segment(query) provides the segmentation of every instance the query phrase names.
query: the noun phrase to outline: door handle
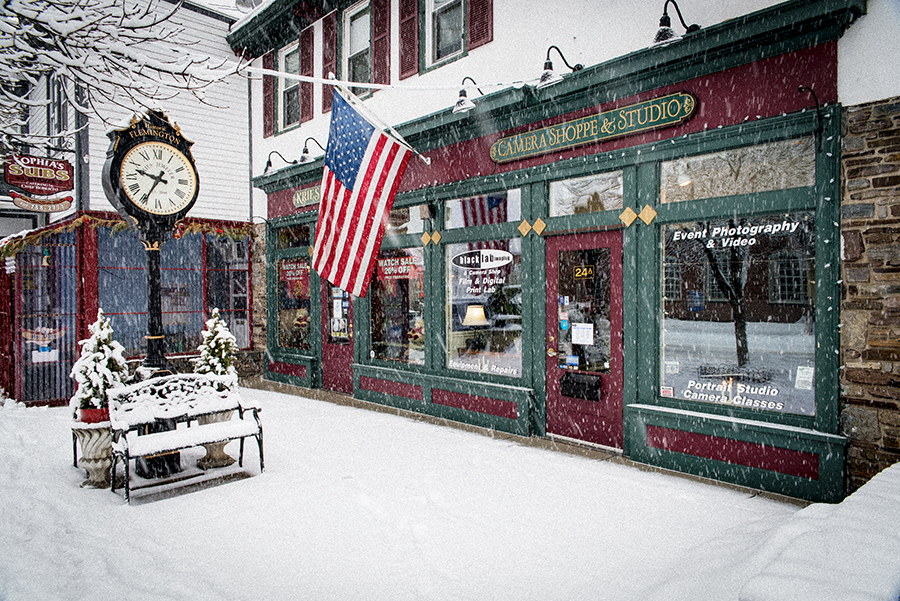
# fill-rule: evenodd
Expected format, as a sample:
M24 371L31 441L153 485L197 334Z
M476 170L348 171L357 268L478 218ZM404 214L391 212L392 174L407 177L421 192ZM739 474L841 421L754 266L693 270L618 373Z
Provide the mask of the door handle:
M547 356L550 357L554 357L558 355L557 351L552 348L548 348L547 351Z

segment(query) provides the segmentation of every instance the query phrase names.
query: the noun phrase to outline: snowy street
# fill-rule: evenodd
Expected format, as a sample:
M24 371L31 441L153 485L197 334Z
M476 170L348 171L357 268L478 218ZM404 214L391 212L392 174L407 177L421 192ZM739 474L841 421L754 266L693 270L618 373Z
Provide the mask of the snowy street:
M743 585L771 557L756 551L800 510L799 506L670 475L642 471L634 467L530 447L513 442L385 414L293 396L243 388L244 405L258 404L265 432L266 472L259 476L255 444L247 444L244 466L251 477L167 495L137 491L129 507L121 492L79 488L85 472L72 466L69 408L27 408L8 402L0 410L0 595L1 601L106 599L147 600L414 599L481 599L736 600ZM203 449L181 454L183 466L194 462ZM226 448L236 458L237 442Z

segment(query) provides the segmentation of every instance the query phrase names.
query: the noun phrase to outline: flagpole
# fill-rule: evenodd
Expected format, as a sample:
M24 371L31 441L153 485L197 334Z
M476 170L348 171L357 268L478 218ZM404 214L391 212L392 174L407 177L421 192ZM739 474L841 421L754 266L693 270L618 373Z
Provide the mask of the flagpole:
M366 117L372 123L383 130L389 133L410 150L414 154L430 166L431 162L430 158L423 155L415 149L392 127L386 124L370 110L364 104L361 100L357 97L347 88L340 84L332 84L343 93L345 100Z

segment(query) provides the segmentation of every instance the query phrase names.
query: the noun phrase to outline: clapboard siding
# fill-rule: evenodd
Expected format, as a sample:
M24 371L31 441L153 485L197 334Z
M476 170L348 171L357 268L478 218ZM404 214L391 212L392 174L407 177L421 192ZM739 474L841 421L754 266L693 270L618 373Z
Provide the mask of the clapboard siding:
M189 216L201 218L249 221L249 143L248 84L243 76L232 76L228 80L200 91L205 103L190 94L182 94L175 98L156 104L173 123L177 123L186 137L194 143L192 150L200 176L200 195ZM101 174L109 143L107 132L126 125L134 114L144 114L144 109L137 105L130 110L112 106L103 108L103 120L91 115L89 127L89 165L90 189L85 209L108 211L115 210L106 198L102 188ZM225 40L229 23L219 18L183 7L172 17L172 25L184 28L180 39L191 43L191 52L199 56L210 56L219 61L226 60L233 64L237 60ZM152 58L164 58L172 52L165 44L159 43L144 52ZM32 115L32 132L46 131L46 115L40 110ZM45 86L34 90L42 98L46 97ZM53 215L58 220L66 215ZM70 115L70 125L75 121Z

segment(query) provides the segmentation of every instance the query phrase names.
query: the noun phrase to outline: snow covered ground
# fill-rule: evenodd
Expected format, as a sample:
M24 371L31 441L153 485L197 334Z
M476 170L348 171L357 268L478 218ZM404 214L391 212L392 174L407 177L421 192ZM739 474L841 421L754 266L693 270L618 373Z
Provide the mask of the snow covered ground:
M524 599L547 600L596 599L619 601L735 600L755 576L754 601L772 587L758 576L790 547L791 532L809 532L812 526L794 527L797 520L829 508L804 508L726 488L604 461L524 446L498 435L493 438L395 416L282 394L243 389L245 403L262 406L267 471L259 476L255 444L248 444L244 467L253 476L170 495L138 491L131 506L107 490L81 489L84 472L72 466L69 408L27 408L8 402L0 410L0 601L105 599L148 601L335 599L436 600ZM892 553L899 536L889 537L877 548ZM814 554L815 561L841 562L839 548L831 558ZM185 465L203 452L183 453ZM878 569L898 563L896 553ZM833 599L848 599L837 586ZM796 568L809 575L801 556ZM236 442L227 448L235 456Z

